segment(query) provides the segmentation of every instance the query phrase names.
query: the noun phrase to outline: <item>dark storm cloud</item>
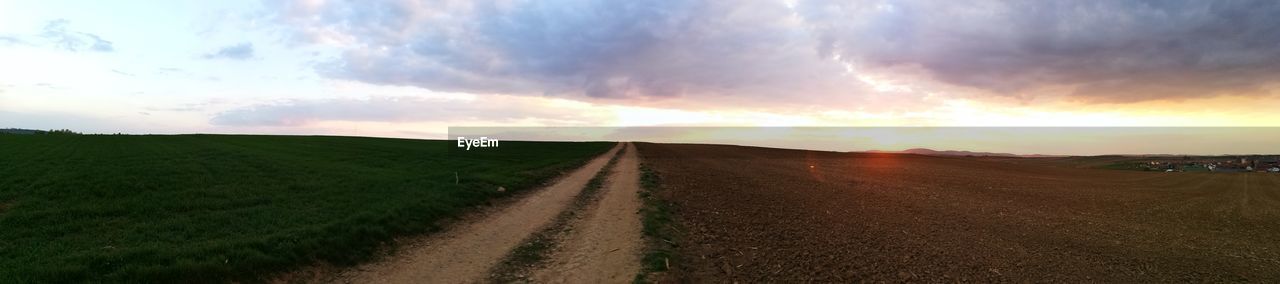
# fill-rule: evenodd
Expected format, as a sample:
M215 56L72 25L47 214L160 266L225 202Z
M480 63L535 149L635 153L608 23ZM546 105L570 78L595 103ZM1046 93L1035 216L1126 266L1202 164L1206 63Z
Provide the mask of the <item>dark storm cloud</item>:
M716 1L595 1L563 0L555 1L441 1L426 3L411 1L338 2L316 7L301 4L281 7L281 19L296 26L311 40L345 42L348 46L340 60L319 68L324 75L381 84L410 85L437 90L479 93L576 94L597 97L668 96L718 94L764 96L807 91L827 93L829 89L857 89L857 83L840 77L843 67L837 62L818 58L813 51L813 39L790 20L791 14L780 2L745 5Z
M571 94L605 97L730 95L764 100L813 102L866 95L868 89L835 59L852 64L852 74L890 72L898 67L919 68L930 78L950 85L973 87L997 95L1020 95L1044 87L1066 87L1074 98L1099 102L1123 102L1230 94L1255 95L1269 93L1280 69L1280 1L994 1L954 2L924 1L799 1L791 7L782 1L643 1L567 0L539 1L388 1L267 2L279 11L276 19L291 26L307 40L337 44L345 49L342 57L318 68L324 75L381 84L418 86L435 90L481 93Z
M1084 100L1122 102L1177 97L1267 93L1280 74L1280 17L1280 1L1126 1L1099 0L1095 1L982 1L953 5L942 5L935 1L855 1L849 2L801 1L797 9L821 40L820 53L838 55L863 67L918 66L930 72L936 79L952 84L976 87L1002 94L1013 94L1048 85L1072 86L1074 95Z
M244 60L250 59L254 57L254 49L252 43L245 42L224 47L214 52L208 53L203 56L206 59L221 59Z

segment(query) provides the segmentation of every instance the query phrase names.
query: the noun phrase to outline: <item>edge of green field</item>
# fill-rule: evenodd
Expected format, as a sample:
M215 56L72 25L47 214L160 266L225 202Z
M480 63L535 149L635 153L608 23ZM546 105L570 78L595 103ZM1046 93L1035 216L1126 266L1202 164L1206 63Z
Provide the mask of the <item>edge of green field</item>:
M347 265L367 259L392 237L436 230L435 223L493 199L540 185L609 150L614 142L530 142L502 141L500 151L449 152L455 141L319 136L190 135L0 135L0 247L0 282L198 282L257 281L276 273L317 262Z

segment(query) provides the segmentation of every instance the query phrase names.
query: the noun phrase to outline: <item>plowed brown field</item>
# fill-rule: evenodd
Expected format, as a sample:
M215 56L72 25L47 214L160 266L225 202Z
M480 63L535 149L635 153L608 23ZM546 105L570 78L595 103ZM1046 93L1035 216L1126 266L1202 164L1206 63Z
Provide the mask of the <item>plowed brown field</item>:
M697 282L740 282L955 281L1068 282L1231 281L1280 282L1280 175L1257 173L1167 173L1096 170L1021 164L961 157L937 157L896 154L856 154L728 146L636 143L644 161L661 175L664 199L673 202L682 237L676 278Z

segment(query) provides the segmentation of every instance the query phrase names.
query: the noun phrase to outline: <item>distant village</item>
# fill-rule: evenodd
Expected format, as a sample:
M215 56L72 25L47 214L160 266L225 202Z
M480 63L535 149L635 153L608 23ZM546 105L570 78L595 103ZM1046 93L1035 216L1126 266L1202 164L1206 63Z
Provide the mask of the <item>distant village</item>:
M1247 156L1225 157L1191 157L1170 157L1150 160L1144 163L1137 164L1137 168L1150 171L1181 172L1261 172L1280 173L1280 156Z

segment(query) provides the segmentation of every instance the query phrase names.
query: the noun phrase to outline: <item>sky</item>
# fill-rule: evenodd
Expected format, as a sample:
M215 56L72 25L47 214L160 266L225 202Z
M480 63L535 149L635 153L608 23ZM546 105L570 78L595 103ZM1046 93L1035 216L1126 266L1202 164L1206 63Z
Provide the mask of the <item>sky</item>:
M344 1L50 1L0 1L0 128L69 129L92 133L235 133L347 135L443 139L452 126L1280 126L1280 17L1280 1L884 1L699 1L677 0L418 1L398 0Z

